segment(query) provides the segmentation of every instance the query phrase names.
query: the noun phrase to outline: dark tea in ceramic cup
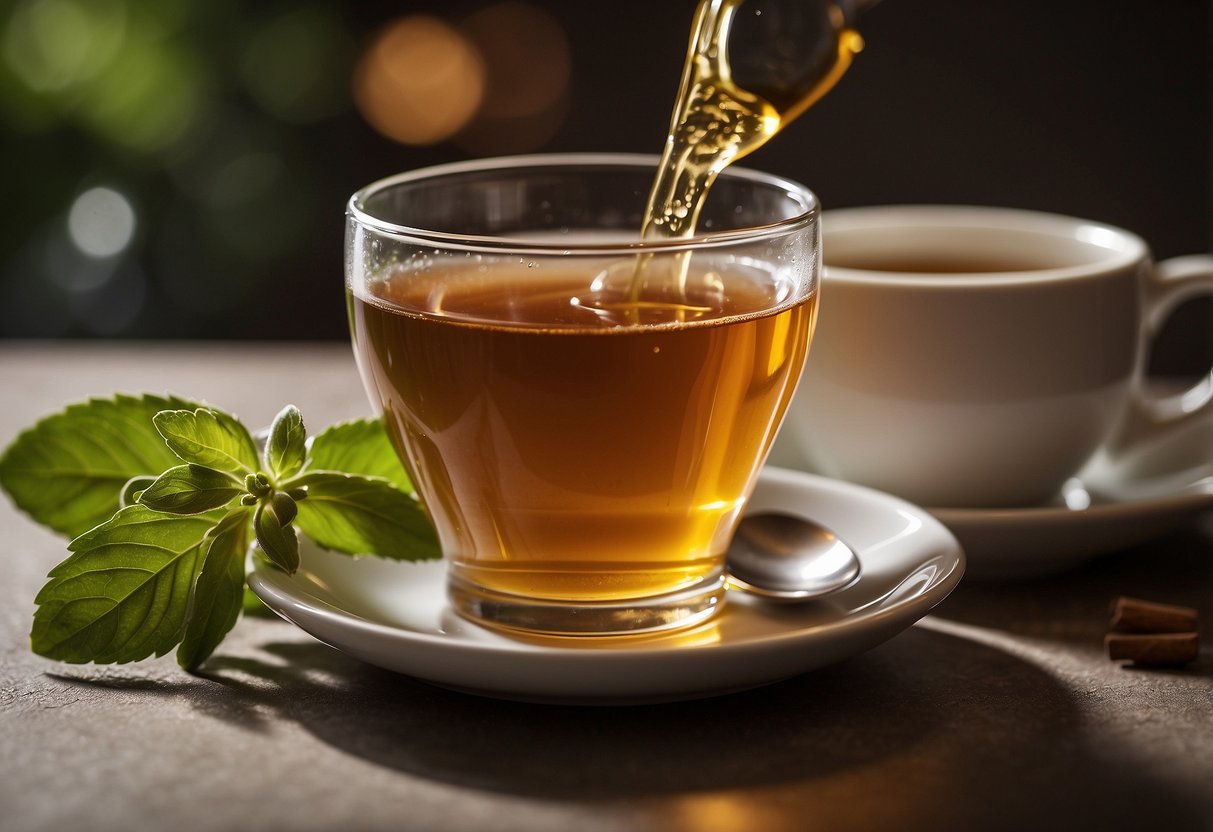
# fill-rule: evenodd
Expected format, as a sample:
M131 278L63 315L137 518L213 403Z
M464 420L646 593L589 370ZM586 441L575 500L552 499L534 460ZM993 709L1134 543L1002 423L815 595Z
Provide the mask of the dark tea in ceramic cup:
M771 458L775 463L866 484L933 507L1003 507L1035 505L1049 500L1098 452L1112 453L1165 432L1210 410L1210 379L1179 395L1159 399L1148 392L1143 373L1149 343L1172 309L1191 295L1213 291L1213 258L1204 255L1154 263L1144 240L1127 231L1082 219L1020 210L956 206L896 206L834 210L823 215L823 315L800 387Z

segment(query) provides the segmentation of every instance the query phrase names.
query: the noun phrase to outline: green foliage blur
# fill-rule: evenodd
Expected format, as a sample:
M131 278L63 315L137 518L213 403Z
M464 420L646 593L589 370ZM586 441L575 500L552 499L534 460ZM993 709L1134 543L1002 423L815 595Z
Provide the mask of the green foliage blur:
M7 220L0 228L0 334L8 336L100 335L190 337L247 334L248 304L277 306L278 314L256 316L268 335L285 334L289 318L317 321L283 275L315 273L313 239L320 223L339 226L341 199L351 186L316 161L349 130L349 79L357 42L358 21L345 18L337 2L241 4L235 0L14 0L0 24L0 109ZM329 273L335 287L340 281L336 262Z
M463 158L535 151L658 152L664 140L696 0L611 0L610 4L543 0L0 0L0 338L345 338L341 271L344 204L353 191L385 175ZM1213 7L1205 0L1144 4L1130 0L888 0L875 5L861 25L867 46L838 87L744 164L796 179L814 189L827 209L853 205L927 203L1004 205L1080 216L1127 228L1147 238L1159 258L1208 251L1213 241ZM421 16L493 40L480 44L489 98L461 133L421 147L382 136L354 105L356 68L392 21ZM528 126L516 118L548 83L557 74L539 59L543 37L535 9L547 15L568 49L566 86ZM1202 371L1211 341L1206 302L1183 335L1155 352ZM440 69L423 49L408 71L421 76ZM410 114L390 89L383 99Z

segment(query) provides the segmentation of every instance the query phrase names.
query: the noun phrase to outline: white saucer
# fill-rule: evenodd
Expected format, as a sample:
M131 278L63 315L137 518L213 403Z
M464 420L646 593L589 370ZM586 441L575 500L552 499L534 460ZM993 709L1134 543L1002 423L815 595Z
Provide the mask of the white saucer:
M968 576L979 579L1043 575L1073 567L1098 555L1130 548L1180 527L1213 508L1213 419L1201 419L1117 454L1099 456L1068 482L1055 503L1036 507L996 509L929 508L960 540L968 558Z
M836 531L859 555L863 570L860 580L828 598L801 606L771 605L732 591L724 608L711 622L677 634L617 639L533 639L512 637L484 629L453 614L446 601L444 564L439 561L413 564L335 554L304 543L301 570L291 577L257 559L248 584L270 608L322 641L370 663L451 688L501 698L580 704L607 704L680 700L714 695L773 682L858 654L892 637L922 617L957 585L964 570L964 556L955 538L926 511L874 490L796 472L768 468L762 473L749 510L780 510L809 516Z
M1213 509L1213 479L1186 490L1157 498L1091 505L1086 508L1071 508L1065 505L1007 509L930 509L932 513L948 527L961 542L968 556L970 578L978 579L1014 578L1048 574L1073 567L1100 555L1133 547L1181 527L1203 512ZM1070 483L1071 493L1086 489L1076 480Z

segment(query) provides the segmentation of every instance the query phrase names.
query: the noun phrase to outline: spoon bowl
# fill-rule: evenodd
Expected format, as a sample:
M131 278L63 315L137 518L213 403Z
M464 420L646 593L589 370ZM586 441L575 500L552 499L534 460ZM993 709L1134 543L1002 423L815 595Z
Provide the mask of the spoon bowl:
M731 586L773 601L795 603L818 598L848 586L858 578L861 570L859 561L852 549L832 532L810 520L784 513L760 513L743 517L730 544L727 560Z

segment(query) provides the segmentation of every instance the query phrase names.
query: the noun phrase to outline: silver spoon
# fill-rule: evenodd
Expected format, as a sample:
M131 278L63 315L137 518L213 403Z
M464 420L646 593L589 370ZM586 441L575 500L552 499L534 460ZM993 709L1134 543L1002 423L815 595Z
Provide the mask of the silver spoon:
M796 602L816 598L843 588L857 579L860 573L860 563L853 551L832 532L813 522L796 516L778 513L761 513L743 517L728 548L727 559L730 584L750 593L775 601Z

